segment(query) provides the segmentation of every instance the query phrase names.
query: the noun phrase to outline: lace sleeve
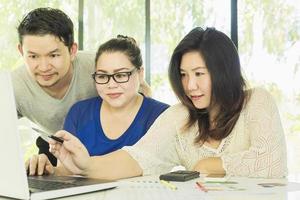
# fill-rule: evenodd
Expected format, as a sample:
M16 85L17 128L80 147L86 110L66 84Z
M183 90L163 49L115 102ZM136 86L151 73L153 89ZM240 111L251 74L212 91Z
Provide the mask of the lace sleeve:
M270 178L277 178L287 176L286 153L286 144L278 110L272 96L266 91L262 89L255 89L252 94L248 103L245 108L245 132L248 132L250 143L250 148L245 151L232 154L224 155L221 158L223 162L223 166L227 174L230 174L236 176L259 177Z
M128 146L123 148L123 150L127 151L139 164L143 170L143 175L155 174L159 174L167 172L171 170L175 166L180 164L180 163L176 149L176 135L178 131L176 122L183 115L179 115L180 112L177 108L177 106L172 106L161 114L156 120L142 139L137 142L134 146Z

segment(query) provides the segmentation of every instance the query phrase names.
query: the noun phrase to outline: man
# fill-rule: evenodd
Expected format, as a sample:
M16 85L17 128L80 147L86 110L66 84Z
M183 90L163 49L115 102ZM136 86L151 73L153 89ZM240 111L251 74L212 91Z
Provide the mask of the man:
M73 24L70 18L60 10L51 8L37 8L27 14L18 26L19 43L18 48L24 59L25 66L19 68L12 72L12 76L17 107L19 117L26 117L50 133L54 133L63 128L64 119L70 107L76 102L80 100L96 96L97 94L91 75L94 71L95 66L94 61L95 53L77 52L78 48L74 41ZM52 164L56 165L56 159L49 151L49 144L40 137L36 141L39 150L39 154L45 153L49 158Z
M73 24L69 17L64 13L58 9L46 8L38 8L28 13L18 26L19 42L18 48L24 59L25 66L18 69L12 72L12 76L18 113L20 117L26 117L50 133L54 133L58 130L62 129L65 116L71 106L77 101L83 99L92 97L97 95L95 88L90 75L94 70L94 54L90 54L82 52L77 54L77 45L74 41ZM39 137L36 144L39 148L39 153L45 153L55 165L56 161L48 150L49 148L48 143Z

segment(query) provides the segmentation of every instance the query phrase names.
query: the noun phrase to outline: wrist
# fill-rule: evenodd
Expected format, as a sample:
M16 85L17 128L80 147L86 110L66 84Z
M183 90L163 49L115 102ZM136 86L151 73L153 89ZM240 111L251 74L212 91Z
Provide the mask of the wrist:
M85 176L90 176L93 166L93 161L92 157L89 157L86 161L86 167L82 169L80 175Z
M194 168L194 170L199 172L202 173L207 173L206 166L203 160L199 160L196 164Z
M53 167L53 173L52 174L56 176L60 176L64 174L61 172L61 168L59 167Z

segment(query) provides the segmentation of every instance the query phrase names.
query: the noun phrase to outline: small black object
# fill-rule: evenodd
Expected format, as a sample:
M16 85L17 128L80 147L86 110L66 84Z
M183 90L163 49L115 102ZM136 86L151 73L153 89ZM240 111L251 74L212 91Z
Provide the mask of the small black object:
M183 182L186 181L196 178L198 178L200 174L199 172L195 171L179 170L180 171L176 171L160 175L159 178L160 180L173 181Z
M49 136L48 137L58 142L63 143L64 141L64 140L60 138L53 135Z

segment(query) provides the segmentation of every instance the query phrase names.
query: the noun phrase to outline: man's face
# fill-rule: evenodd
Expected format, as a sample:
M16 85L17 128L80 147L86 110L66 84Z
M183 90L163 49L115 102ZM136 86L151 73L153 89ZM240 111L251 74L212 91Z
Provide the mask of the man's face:
M49 35L27 35L23 36L23 44L18 46L19 50L23 57L28 70L30 74L42 88L54 88L62 83L65 83L65 79L73 72L70 69L72 60L74 59L77 48L75 44L72 46L70 52L67 46L61 41L57 37L47 34Z

